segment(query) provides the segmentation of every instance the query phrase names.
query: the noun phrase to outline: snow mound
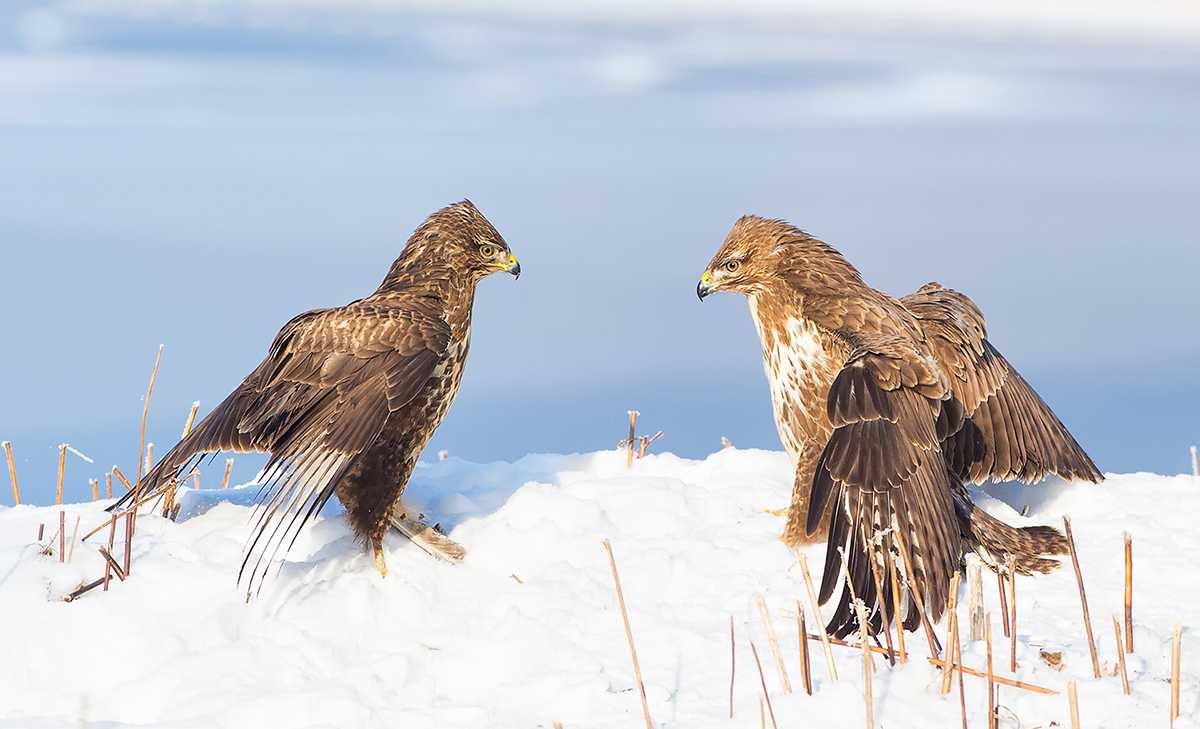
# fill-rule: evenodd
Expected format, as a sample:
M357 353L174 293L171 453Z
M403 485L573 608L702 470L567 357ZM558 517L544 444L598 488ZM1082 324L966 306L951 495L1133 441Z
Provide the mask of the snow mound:
M5 726L308 727L629 727L643 723L630 655L603 539L612 540L653 719L658 727L759 727L760 680L747 639L756 643L778 726L864 726L861 654L834 646L840 681L831 681L819 644L813 643L814 696L800 687L796 602L807 598L795 555L779 541L793 477L783 453L729 448L698 461L652 454L627 469L624 452L528 456L514 463L471 464L454 458L418 467L408 491L469 555L459 566L438 562L396 534L385 545L390 574L382 579L335 508L304 530L287 560L273 569L260 594L247 602L236 580L251 522L253 490L186 491L177 523L143 511L133 543L131 577L66 604L59 598L102 575L107 529L74 546L69 564L58 561L59 507L0 507L0 718ZM978 497L984 509L1014 524L1061 524L1061 514L1071 515L1104 677L1094 680L1074 574L1067 568L1017 582L1017 680L1061 692L1055 696L1001 687L1002 726L1070 726L1065 685L1076 682L1085 726L1167 726L1172 626L1184 623L1180 728L1197 726L1200 674L1199 482L1190 476L1111 475L1102 484L997 485ZM907 634L915 660L892 668L881 662L872 682L876 724L892 728L958 725L958 690L944 696L923 635ZM1111 616L1123 613L1123 531L1133 536L1135 652L1127 657L1132 696L1122 695ZM783 695L753 595L765 595L795 693ZM80 537L106 520L101 502L65 505L68 552L77 517ZM1002 637L995 579L985 572L985 605L994 617L997 674L1008 677L1008 641ZM971 726L985 724L986 682L967 676L966 701ZM733 717L730 721L730 617L736 634ZM984 646L964 644L966 666L984 669ZM809 564L821 565L823 546L807 548ZM1062 654L1058 671L1043 660L1041 652Z

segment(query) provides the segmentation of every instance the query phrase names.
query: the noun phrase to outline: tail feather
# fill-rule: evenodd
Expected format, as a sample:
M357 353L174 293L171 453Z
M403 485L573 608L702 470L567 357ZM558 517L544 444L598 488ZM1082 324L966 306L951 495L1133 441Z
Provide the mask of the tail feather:
M1049 526L1013 527L991 516L973 504L963 539L994 569L999 565L1006 564L1020 574L1047 573L1060 566L1059 560L1046 558L1050 555L1066 555L1070 549L1068 543L1061 531Z

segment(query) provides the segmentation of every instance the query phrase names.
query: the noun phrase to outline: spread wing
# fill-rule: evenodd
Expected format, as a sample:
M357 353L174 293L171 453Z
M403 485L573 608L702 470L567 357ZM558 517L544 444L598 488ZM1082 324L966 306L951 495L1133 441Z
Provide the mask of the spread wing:
M1051 472L1067 479L1102 480L1098 469L1046 404L986 338L984 318L977 306L965 295L933 283L899 300L919 321L926 340L949 379L955 399L962 404L968 421L946 444L948 466L963 480L979 483L990 477L1000 480L1019 479L1027 483L1037 482Z
M345 307L307 312L293 319L279 332L266 359L215 409L152 469L137 490L146 495L172 478L179 478L199 454L222 451L271 453L271 457L264 472L256 534L246 559L259 547L258 564L323 507L341 479L378 436L388 416L414 397L433 375L451 340L450 328L431 307L417 299L402 306L380 306L357 302Z
M941 450L941 441L961 425L961 410L949 396L946 380L935 363L902 337L850 335L857 345L830 389L827 410L834 431L818 462L808 514L808 533L815 531L827 498L838 500L830 516L828 545L820 598L823 603L831 596L843 566L839 546L845 553L849 578L827 630L842 637L856 626L849 588L874 613L871 619L876 631L882 608L890 620L892 609L890 574L892 563L905 551L913 571L911 578L933 616L941 615L950 579L962 550L950 479ZM918 611L908 610L909 618L916 618Z

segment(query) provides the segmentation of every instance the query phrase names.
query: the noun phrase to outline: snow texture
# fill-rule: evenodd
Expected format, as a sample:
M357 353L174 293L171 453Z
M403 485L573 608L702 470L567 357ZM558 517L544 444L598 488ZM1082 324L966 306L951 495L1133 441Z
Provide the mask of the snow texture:
M779 542L792 479L787 457L778 452L726 448L701 461L651 454L627 470L624 452L528 456L514 463L473 464L452 458L419 467L408 490L469 554L459 566L437 561L394 533L385 544L389 575L382 579L335 508L309 526L257 596L247 602L235 581L250 528L254 488L185 491L177 523L143 511L133 540L131 577L66 604L59 598L102 574L106 529L76 546L70 564L58 562L59 507L0 507L0 724L6 727L553 727L631 727L643 724L630 655L603 539L612 540L653 719L657 727L759 727L761 686L748 639L755 641L778 726L864 727L861 652L834 646L840 681L831 681L818 643L811 643L814 696L801 689L795 602L808 600L794 553ZM1082 724L1091 727L1167 727L1171 634L1176 619L1184 625L1179 729L1200 726L1200 572L1195 563L1200 550L1200 482L1191 476L1113 475L1100 484L995 485L977 495L984 509L1014 524L1060 524L1063 513L1072 517L1104 678L1093 679L1076 582L1069 563L1052 574L1018 580L1017 679L1061 692L1053 696L1000 687L1002 727L1070 726L1066 685L1077 683ZM960 726L957 689L944 697L920 633L906 636L916 659L891 669L881 659L872 683L876 727ZM1122 695L1111 616L1123 613L1123 530L1133 534L1135 652L1127 657L1132 696ZM753 597L765 594L795 694L783 695ZM1008 643L1001 635L995 577L984 572L985 606L993 615L996 672L1008 677ZM66 505L67 544L78 516L81 536L104 521L103 502ZM968 725L985 726L986 681L966 677ZM729 719L731 616L737 633L733 720ZM967 667L985 668L984 644L963 646ZM1062 653L1061 671L1048 666L1040 652ZM815 570L823 560L823 546L805 550Z

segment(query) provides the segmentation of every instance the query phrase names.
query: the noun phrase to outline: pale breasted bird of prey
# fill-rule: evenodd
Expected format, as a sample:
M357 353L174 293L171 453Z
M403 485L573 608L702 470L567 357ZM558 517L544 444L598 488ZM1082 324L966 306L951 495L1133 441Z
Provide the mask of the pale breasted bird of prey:
M504 270L518 277L521 268L502 237L471 202L465 200L433 213L418 227L374 294L342 307L307 311L288 322L276 337L265 360L234 391L155 465L136 490L146 495L173 478L183 478L200 455L220 451L270 453L260 492L256 531L241 570L250 567L248 591L263 574L281 545L293 542L296 534L335 494L345 508L355 537L373 551L380 574L386 574L382 543L387 531L394 526L428 552L455 561L463 556L463 549L421 522L400 499L420 453L451 406L459 387L470 342L472 308L477 284L488 275Z
M1013 528L974 506L963 483L1013 479L1034 483L1052 472L1066 479L1101 480L1096 467L1044 402L988 341L982 313L968 297L934 282L899 300L865 285L858 271L833 248L784 221L747 216L738 220L704 273L696 291L701 299L716 290L745 293L761 342L777 428L795 468L795 482L783 539L790 546L824 535L828 544L819 601L830 599L842 571L841 546L854 592L868 608L873 633L894 620L892 568L907 581L904 626L912 630L920 621L910 590L915 586L934 622L943 614L950 579L967 550L975 551L992 567L1007 563L1018 573L1047 572L1059 563L1044 556L1066 553L1066 540L1054 527ZM844 636L858 627L846 586L826 630Z

